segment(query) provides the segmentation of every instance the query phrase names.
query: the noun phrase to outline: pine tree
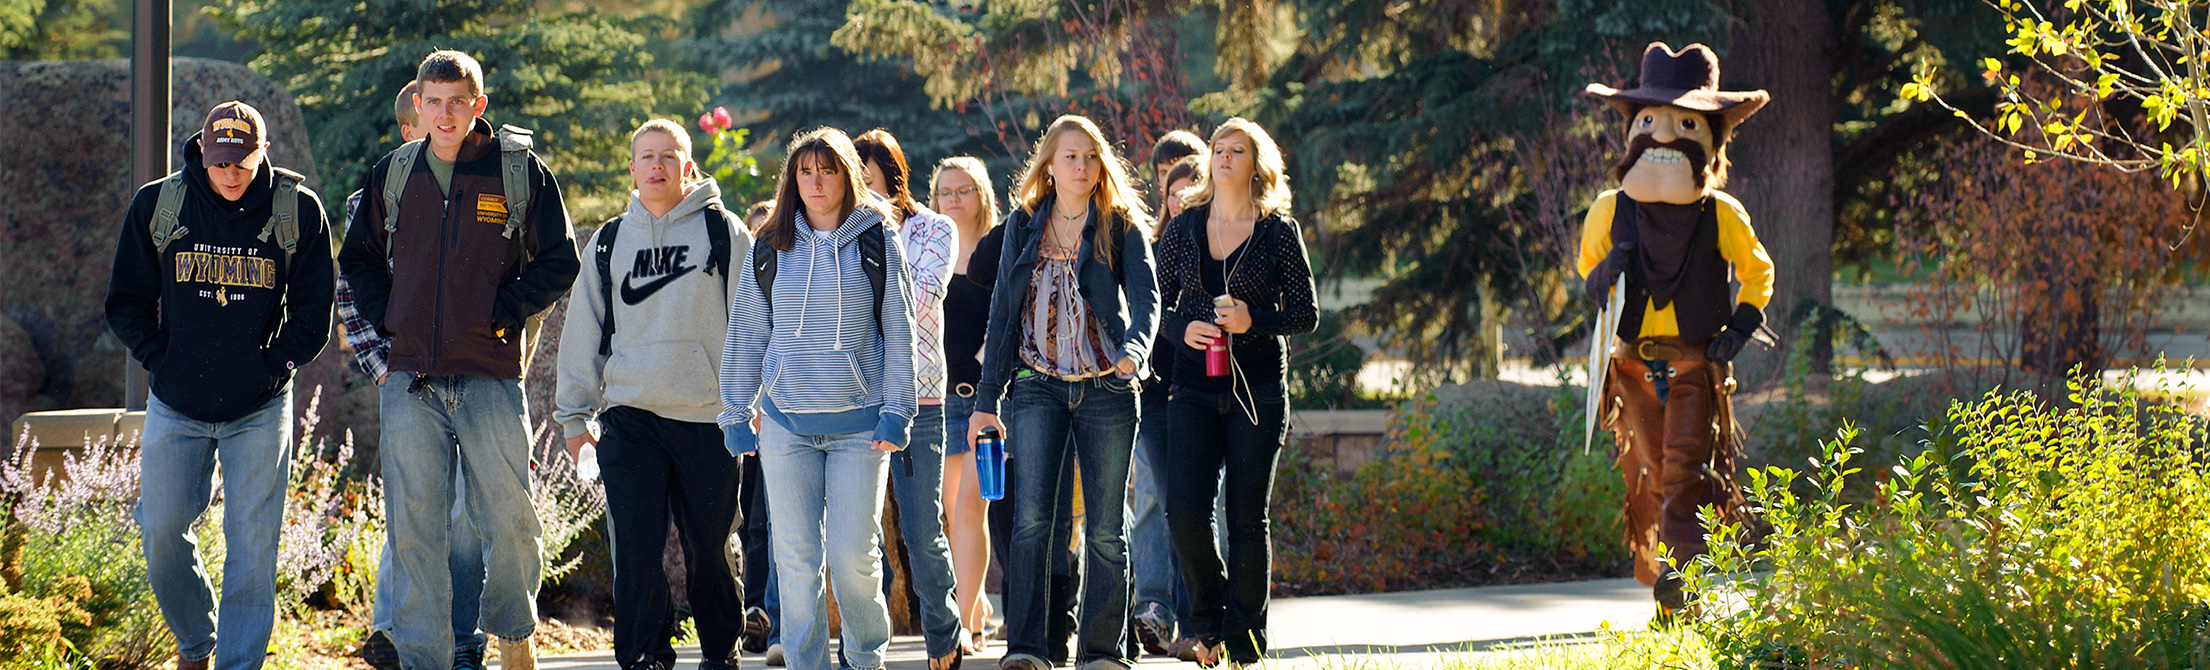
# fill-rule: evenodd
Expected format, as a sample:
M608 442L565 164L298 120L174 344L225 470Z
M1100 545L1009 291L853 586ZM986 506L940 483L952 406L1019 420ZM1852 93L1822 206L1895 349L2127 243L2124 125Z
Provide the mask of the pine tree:
M114 58L129 45L130 36L123 30L129 20L119 3L102 3L85 0L0 0L0 60L72 60Z
M739 74L714 97L714 103L757 118L743 125L755 140L777 154L792 135L820 126L835 127L853 136L880 127L897 137L915 174L911 182L915 196L925 202L926 178L938 160L960 154L992 159L995 169L1009 169L1011 152L996 138L987 120L969 110L932 107L919 78L896 60L866 59L832 43L832 34L845 23L847 0L801 0L766 3L759 0L722 0L705 5L693 18L698 59L719 69ZM723 32L748 15L765 28L726 37Z
M442 0L431 4L405 0L230 0L212 11L241 37L264 45L249 65L293 93L314 133L314 153L333 202L360 185L371 165L399 143L391 106L423 56L439 49L458 49L483 63L490 106L486 120L534 130L538 153L561 180L571 214L579 221L592 221L619 211L627 200L628 135L641 121L658 116L687 120L704 106L709 79L682 66L675 22L659 17L624 18L591 11L545 15L529 0Z

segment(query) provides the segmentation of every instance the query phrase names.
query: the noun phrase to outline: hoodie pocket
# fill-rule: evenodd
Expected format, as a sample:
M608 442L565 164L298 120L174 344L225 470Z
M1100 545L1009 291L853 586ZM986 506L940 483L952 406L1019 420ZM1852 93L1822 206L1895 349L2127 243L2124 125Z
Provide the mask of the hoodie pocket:
M629 345L616 349L605 365L603 373L604 395L609 403L657 412L719 406L718 376L711 371L717 370L702 345L696 342L668 341Z
M848 350L826 349L809 345L805 348L782 352L769 391L779 410L785 412L812 413L838 412L858 408L867 396L867 389L854 353Z

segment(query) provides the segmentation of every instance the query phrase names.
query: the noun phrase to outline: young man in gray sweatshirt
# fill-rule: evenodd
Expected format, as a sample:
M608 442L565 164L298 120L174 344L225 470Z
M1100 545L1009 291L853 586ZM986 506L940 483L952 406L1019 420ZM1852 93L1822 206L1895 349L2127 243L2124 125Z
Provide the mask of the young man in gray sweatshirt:
M715 419L721 408L717 376L738 263L752 239L722 205L717 184L710 178L696 179L688 131L670 121L654 119L633 132L630 170L635 188L626 213L604 224L588 243L563 330L555 419L562 426L571 457L595 441L596 459L605 482L615 568L615 661L626 670L673 668L675 615L661 559L671 511L683 542L690 607L697 624L705 670L735 667L743 622L743 597L723 552L739 516L740 462L725 449Z

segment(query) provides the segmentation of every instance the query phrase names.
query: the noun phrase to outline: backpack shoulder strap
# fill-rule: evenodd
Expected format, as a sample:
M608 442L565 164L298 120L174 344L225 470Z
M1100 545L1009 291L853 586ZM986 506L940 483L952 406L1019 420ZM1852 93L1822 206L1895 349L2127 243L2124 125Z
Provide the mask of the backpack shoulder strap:
M869 228L861 233L858 240L862 262L862 270L867 276L874 294L874 313L879 336L884 334L882 321L884 298L886 286L886 252L887 236L881 223Z
M382 186L382 198L384 206L384 226L387 233L395 232L399 211L400 199L415 162L425 146L424 140L418 139L407 142L390 154ZM390 245L387 240L387 254Z
M524 216L531 201L531 186L529 182L530 151L533 145L533 137L531 131L508 125L501 125L494 134L500 145L502 179L506 198L506 223L503 235L513 240L525 225Z
M298 219L298 206L300 187L305 177L297 172L282 168L273 168L272 216L259 237L261 241L268 241L272 235L283 249L286 269L290 267L292 258L298 247L299 234Z
M178 219L185 190L185 181L182 170L170 174L159 182L160 188L153 219L150 223L149 235L158 253L163 251L170 242L187 234L189 230L178 225Z
M615 325L612 300L614 283L611 273L613 252L623 217L618 215L603 223L596 236L595 253L595 268L599 275L599 291L604 311L600 318L601 333L599 345L599 355L611 356L611 340Z
M772 313L772 288L777 272L777 250L763 240L756 238L751 247L752 261L752 272L770 313Z
M703 271L710 273L719 278L723 289L725 312L729 298L731 254L730 216L728 212L718 205L709 205L704 213L710 249Z
M718 272L720 276L726 279L731 262L730 214L719 206L710 205L704 211L704 215L710 247L706 265L708 272Z

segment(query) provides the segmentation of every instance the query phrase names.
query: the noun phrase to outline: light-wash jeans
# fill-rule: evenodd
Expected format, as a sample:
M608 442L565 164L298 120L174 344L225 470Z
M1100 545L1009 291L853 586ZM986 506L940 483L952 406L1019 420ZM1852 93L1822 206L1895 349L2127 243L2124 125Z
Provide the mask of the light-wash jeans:
M842 651L851 668L862 670L882 669L890 637L890 622L882 590L880 513L885 496L886 454L873 449L872 430L836 435L797 435L772 419L763 421L758 443L773 531L774 572L778 580L781 615L781 638L790 670L828 670L834 666L829 652L823 565L835 583L842 628Z
M451 513L449 567L453 592L452 606L456 651L481 647L486 641L477 624L484 579L484 545L477 529L467 511L464 474L456 473L454 480L455 502ZM394 629L393 614L393 590L398 588L399 576L393 565L395 550L388 533L378 566L376 598L373 608L371 629L391 634Z
M209 667L219 670L252 670L262 667L273 627L278 553L292 446L291 393L287 391L239 419L214 424L186 417L150 395L141 440L141 493L136 511L150 583L165 621L177 640L181 659L213 659ZM191 525L210 507L213 475L218 459L223 467L223 530L226 553L219 610Z
M406 670L449 670L456 641L451 605L455 596L450 569L450 514L456 500L455 472L466 479L464 500L485 545L485 576L480 601L479 628L504 639L525 639L535 631L535 601L542 574L541 531L529 494L531 453L526 406L520 381L468 376L430 377L413 390L416 373L393 370L380 387L381 439L389 542L393 545L399 588L394 588L394 642Z
M890 457L890 491L898 507L900 529L907 554L928 656L941 657L958 649L963 628L954 600L955 581L950 560L949 544L942 522L944 510L942 491L946 434L944 405L920 405L911 429L909 448Z

